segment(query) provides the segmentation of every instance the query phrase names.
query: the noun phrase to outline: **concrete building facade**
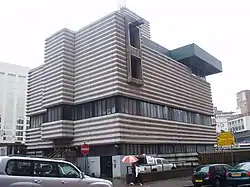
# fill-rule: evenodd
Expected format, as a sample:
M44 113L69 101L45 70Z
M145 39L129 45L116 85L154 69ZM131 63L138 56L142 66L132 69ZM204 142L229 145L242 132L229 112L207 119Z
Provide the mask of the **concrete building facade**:
M241 91L236 94L237 98L237 107L241 112L241 114L249 116L250 114L250 90L245 90Z
M250 116L245 116L240 114L240 115L234 117L228 120L228 128L230 132L234 133L243 131L250 130Z
M236 142L237 144L246 143L250 143L250 116L246 116L241 114L229 120L228 119L228 123L229 131L233 133L235 137Z
M124 7L77 31L72 31L68 29L63 29L46 39L45 54L45 63L29 72L27 108L27 113L30 118L30 128L26 133L28 149L30 154L49 156L61 155L61 156L81 159L80 146L85 142L90 145L89 164L92 164L91 169L97 167L96 171L89 171L103 176L116 177L124 174L125 167L121 162L122 155L135 154L155 154L190 153L211 150L216 142L216 135L215 128L211 126L211 117L213 113L213 108L210 84L205 81L205 77L222 71L221 62L196 45L192 44L173 50L169 50L150 40L149 23L131 11Z
M8 152L7 149L8 145L13 145L17 143L23 144L25 140L25 135L26 127L29 126L29 119L25 117L27 116L25 111L26 107L26 93L28 72L30 71L30 68L20 66L11 64L5 63L0 62L0 145L1 149L0 154L5 156Z
M213 124L216 128L217 135L218 134L219 134L224 131L225 132L229 131L228 124L228 120L232 119L234 117L239 115L234 112L225 112L217 109L217 107L214 107L214 117L212 117L212 126Z

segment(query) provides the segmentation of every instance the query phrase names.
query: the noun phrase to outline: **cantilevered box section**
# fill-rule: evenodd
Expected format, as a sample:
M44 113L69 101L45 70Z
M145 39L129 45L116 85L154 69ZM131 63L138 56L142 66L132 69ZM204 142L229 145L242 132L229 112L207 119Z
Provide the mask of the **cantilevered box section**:
M204 77L210 75L222 72L222 66L221 61L220 61L204 50L195 44L190 44L170 51L170 57L184 64L189 67L195 75L202 76Z

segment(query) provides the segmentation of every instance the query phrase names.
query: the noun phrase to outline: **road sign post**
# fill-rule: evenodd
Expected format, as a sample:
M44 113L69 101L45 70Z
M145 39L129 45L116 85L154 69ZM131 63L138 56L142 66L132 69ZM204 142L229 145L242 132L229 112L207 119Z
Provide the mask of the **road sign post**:
M219 146L233 146L235 143L235 139L233 135L232 136L231 132L223 132L225 133L221 133L217 138L218 147Z
M230 146L231 150L231 153L232 167L234 163L233 150L233 145L235 145L235 138L232 134L231 132L223 132L225 133L221 133L217 138L217 145L220 146L221 146L223 152L223 146Z
M87 156L89 153L90 149L88 144L85 143L81 145L81 152L84 156L84 172L87 173Z
M232 168L234 165L234 159L233 155L232 146L231 147L231 156L232 164Z
M81 145L81 152L84 156L85 155L89 154L89 151L90 149L88 144L85 143Z

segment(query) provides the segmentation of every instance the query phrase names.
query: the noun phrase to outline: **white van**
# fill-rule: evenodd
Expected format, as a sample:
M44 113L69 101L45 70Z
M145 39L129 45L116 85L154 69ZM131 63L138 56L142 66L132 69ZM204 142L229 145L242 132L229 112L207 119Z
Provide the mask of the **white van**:
M162 158L155 158L151 156L139 155L141 156L136 156L138 159L138 163L140 167L140 172L149 172L164 171L168 171L176 168L176 165L168 162L166 159Z

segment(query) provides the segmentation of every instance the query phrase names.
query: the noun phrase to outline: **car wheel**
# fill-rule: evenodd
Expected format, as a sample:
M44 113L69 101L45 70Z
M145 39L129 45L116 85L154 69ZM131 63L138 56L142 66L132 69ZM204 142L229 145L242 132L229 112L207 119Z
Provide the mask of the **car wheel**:
M217 178L215 181L214 187L221 187L221 183L219 179Z

